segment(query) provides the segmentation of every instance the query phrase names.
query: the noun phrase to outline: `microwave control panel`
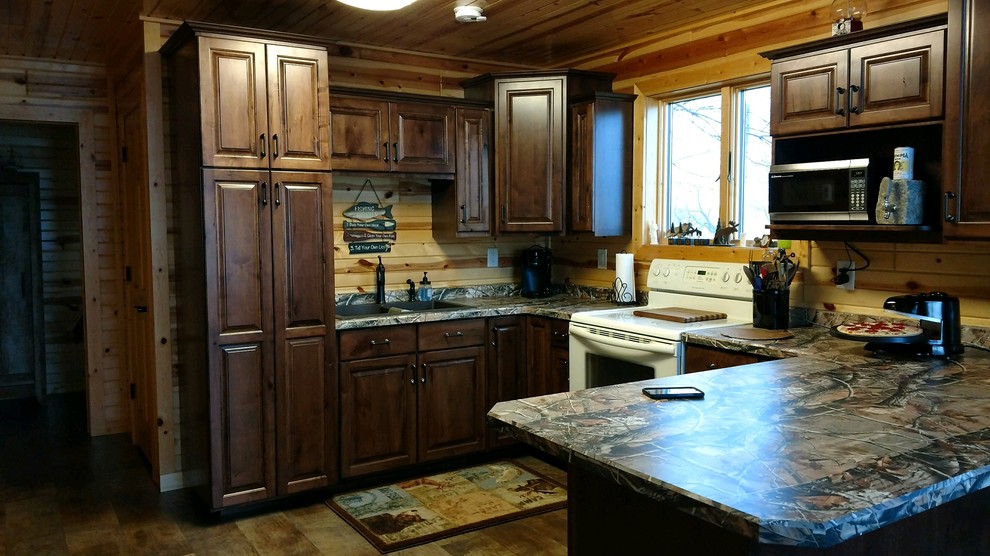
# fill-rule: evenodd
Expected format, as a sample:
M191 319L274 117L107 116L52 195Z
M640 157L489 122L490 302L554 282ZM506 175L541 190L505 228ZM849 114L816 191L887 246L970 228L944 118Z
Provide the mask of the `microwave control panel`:
M849 192L850 211L867 211L867 182L865 169L857 169L850 171Z

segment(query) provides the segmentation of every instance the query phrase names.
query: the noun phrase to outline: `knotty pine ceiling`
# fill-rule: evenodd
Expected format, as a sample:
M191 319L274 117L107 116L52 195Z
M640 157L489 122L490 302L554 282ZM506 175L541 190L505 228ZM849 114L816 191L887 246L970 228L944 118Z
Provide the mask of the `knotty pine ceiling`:
M751 13L762 5L784 5L785 0L421 0L397 12L366 12L331 0L0 0L0 55L103 63L114 54L114 39L127 23L139 17L176 22L191 20L234 25L324 37L331 40L462 58L548 68L578 66L575 62L594 53L612 51L616 57L635 41L708 20L725 18L742 11ZM457 23L452 12L457 5L480 5L488 21L480 23Z

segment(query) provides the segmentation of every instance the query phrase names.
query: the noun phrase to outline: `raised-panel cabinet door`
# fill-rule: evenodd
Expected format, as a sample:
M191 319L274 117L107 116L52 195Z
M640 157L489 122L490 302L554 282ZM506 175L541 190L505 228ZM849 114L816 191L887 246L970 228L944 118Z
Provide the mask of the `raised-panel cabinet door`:
M357 170L386 171L390 169L392 148L389 142L389 123L388 103L383 101L337 96L330 96L331 164L333 170Z
M211 370L209 407L211 428L212 495L214 507L226 507L275 496L274 391L274 348L272 340L271 220L266 194L270 187L267 171L227 170L207 170L203 172L204 196L205 261L207 289L214 294L207 296L209 361Z
M939 30L850 49L849 96L848 100L849 122L851 126L870 125L937 118L943 115L943 92L945 31Z
M848 51L843 50L773 62L771 70L771 134L778 135L842 128L846 125L849 99L848 82Z
M565 126L564 121L564 78L533 81L498 81L496 93L496 133L498 149L496 155L496 220L498 232L557 232L562 230Z
M556 386L552 377L552 319L541 317L532 316L527 318L527 352L528 356L526 378L526 397L545 395L556 392Z
M280 493L296 492L329 485L336 477L336 404L337 381L333 366L336 359L333 337L333 257L331 177L328 173L273 172L271 198L269 204L272 216L272 241L275 313L274 318L277 398L278 464Z
M475 109L457 108L456 113L456 152L455 159L456 217L458 233L467 233L488 234L491 230L491 176L492 172L490 154L491 128L491 111L486 109Z
M212 37L202 37L199 50L201 87L200 91L202 150L202 164L207 167L268 168L268 117L265 46L261 43Z
M325 50L275 45L268 45L267 50L267 74L269 86L268 101L270 139L269 148L270 167L274 169L284 169L329 171L329 111L327 54Z
M428 104L392 102L390 106L390 134L393 171L431 173L454 173L455 109L449 106Z
M419 461L428 461L476 452L483 449L486 435L485 425L484 368L484 350L482 346L433 351L420 354L419 359L420 375L419 388Z
M570 192L571 199L570 208L570 231L579 232L593 231L594 169L594 134L595 106L593 102L586 102L571 106L570 129L570 153L571 157Z
M341 443L341 476L351 477L410 465L416 461L416 397L420 381L414 353L401 355L343 362L340 369Z
M527 346L526 341L526 317L520 316L497 317L490 320L487 374L487 408L501 401L520 399L526 397ZM489 447L501 446L511 442L511 437L499 434L491 427L488 432Z

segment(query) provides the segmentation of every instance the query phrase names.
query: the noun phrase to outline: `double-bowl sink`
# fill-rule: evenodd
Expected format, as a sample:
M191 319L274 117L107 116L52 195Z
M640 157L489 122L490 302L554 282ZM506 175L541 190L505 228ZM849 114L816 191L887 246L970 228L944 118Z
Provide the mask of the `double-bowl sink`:
M411 301L383 303L339 304L335 306L336 319L343 319L363 317L378 315L422 312L445 311L473 308L471 305L440 300L430 300L426 301Z

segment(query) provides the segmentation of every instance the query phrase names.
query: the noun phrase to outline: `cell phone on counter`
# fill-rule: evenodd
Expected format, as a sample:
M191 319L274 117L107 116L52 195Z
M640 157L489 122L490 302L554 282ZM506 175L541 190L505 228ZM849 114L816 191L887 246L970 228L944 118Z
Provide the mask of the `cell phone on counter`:
M682 399L697 399L704 398L704 392L695 387L685 386L678 386L676 387L646 387L642 389L644 395L655 400Z

